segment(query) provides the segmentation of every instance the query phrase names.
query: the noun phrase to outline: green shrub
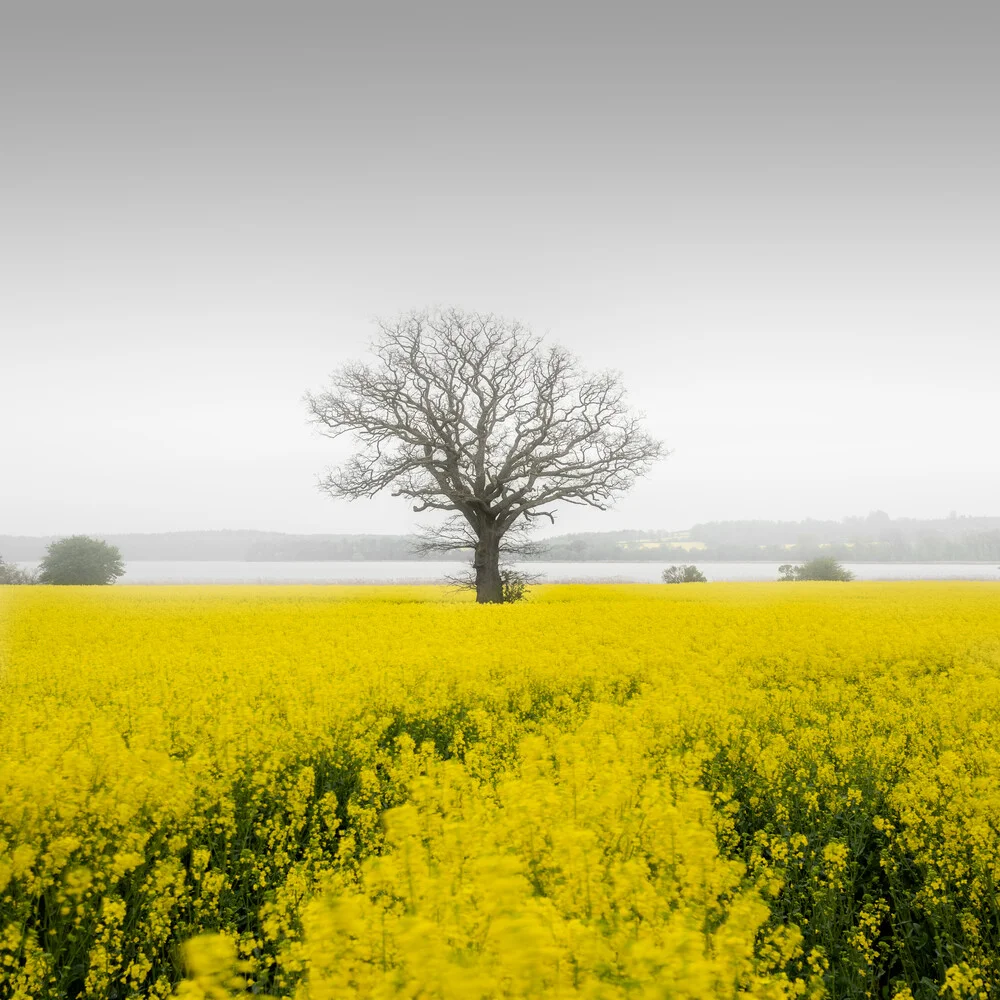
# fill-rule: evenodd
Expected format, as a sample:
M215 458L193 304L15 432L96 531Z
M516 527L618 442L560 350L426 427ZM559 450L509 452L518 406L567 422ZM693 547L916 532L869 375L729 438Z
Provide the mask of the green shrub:
M0 585L25 585L37 583L37 573L29 570L24 569L13 564L4 562L2 556L0 556Z
M846 569L835 559L829 556L821 556L808 561L804 565L794 566L790 564L779 565L779 581L850 581L854 579L854 574Z
M66 585L104 585L112 583L125 572L119 549L99 539L76 535L51 543L42 562L38 579L40 583Z
M663 583L698 583L707 582L707 578L693 565L683 565L679 566L673 565L663 571L662 577Z
M534 579L518 571L504 566L501 570L502 596L502 603L514 603L524 599L529 585Z

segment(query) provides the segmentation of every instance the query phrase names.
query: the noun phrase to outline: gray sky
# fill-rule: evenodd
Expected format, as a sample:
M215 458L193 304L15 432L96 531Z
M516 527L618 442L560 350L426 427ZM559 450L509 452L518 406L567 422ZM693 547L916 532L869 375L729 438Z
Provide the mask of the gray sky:
M0 533L64 533L246 527L292 531L405 531L416 522L403 500L336 503L315 490L316 475L344 452L308 427L300 397L342 361L362 355L375 316L436 304L507 314L575 350L590 368L615 367L673 454L611 514L566 511L558 530L669 527L722 518L840 517L879 508L907 516L1000 512L997 385L1000 368L1000 7L993 3L733 4L579 5L208 3L24 3L3 3L0 26Z

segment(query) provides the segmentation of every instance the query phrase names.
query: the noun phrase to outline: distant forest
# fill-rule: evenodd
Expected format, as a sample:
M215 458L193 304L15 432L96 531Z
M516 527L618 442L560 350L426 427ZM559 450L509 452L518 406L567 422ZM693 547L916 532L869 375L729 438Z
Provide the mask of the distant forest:
M623 562L796 561L824 553L848 562L1000 562L1000 517L953 516L937 520L892 519L880 510L865 517L853 517L838 521L729 521L698 524L686 531L638 530L568 534L542 540L543 548L535 560L576 562L593 561ZM299 535L243 530L147 534L100 535L105 540L119 547L125 560L200 561L398 561L440 559L467 561L468 553L456 552L430 556L417 553L413 535ZM54 537L0 536L0 555L11 561L39 560Z

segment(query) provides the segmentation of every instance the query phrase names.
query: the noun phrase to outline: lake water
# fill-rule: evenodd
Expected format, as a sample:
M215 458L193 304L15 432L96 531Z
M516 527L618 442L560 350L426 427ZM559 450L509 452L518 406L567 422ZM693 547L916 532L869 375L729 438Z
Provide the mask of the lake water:
M273 562L217 561L129 561L119 584L262 583L271 584L296 583L322 584L327 583L442 583L446 576L460 574L467 567L457 562L373 561L369 562L333 561ZM540 576L544 582L600 582L649 583L660 582L665 562L538 562L519 565L521 569ZM1000 568L990 563L966 564L846 563L846 567L860 580L1000 580ZM778 563L750 562L695 562L709 581L765 581L778 579ZM22 563L28 568L38 563Z

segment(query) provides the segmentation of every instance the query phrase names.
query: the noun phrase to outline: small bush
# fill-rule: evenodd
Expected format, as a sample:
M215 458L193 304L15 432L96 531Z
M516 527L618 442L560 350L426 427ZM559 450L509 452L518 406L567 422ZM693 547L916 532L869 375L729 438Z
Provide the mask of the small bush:
M835 559L829 556L822 556L810 560L803 565L797 566L786 564L779 566L779 581L850 581L854 579L854 574L846 569Z
M664 583L702 583L707 582L707 579L695 565L683 565L679 566L673 565L663 571L662 578Z
M511 568L501 568L501 576L503 603L514 603L524 599L529 585L533 580L526 575Z
M0 558L0 585L28 585L37 583L37 573L30 571L9 563L5 563L1 555Z
M518 602L526 598L529 587L539 582L541 578L538 574L527 574L508 566L501 565L500 572L502 591L502 603L506 604ZM476 579L474 571L468 570L459 574L445 576L445 580L454 587L463 590L476 590Z

